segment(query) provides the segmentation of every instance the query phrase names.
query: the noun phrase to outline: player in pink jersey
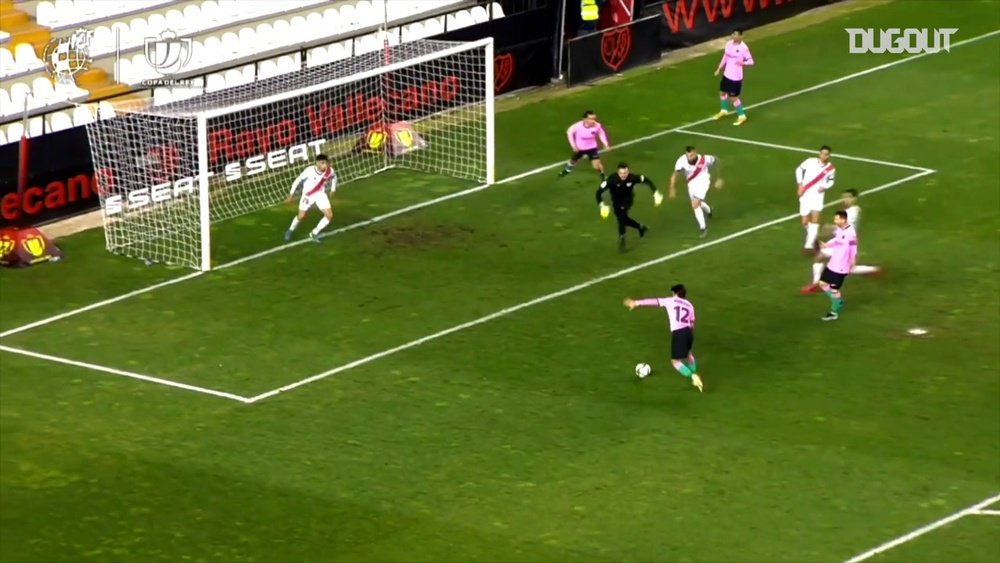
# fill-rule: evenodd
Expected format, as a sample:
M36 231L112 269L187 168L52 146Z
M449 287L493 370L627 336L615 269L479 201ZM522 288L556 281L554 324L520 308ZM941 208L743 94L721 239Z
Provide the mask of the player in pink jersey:
M812 267L812 283L799 290L803 295L820 291L819 281L825 268L825 262L832 256L833 248L820 248L816 254ZM861 209L857 202L859 195L856 189L847 189L843 193L840 201L847 216L847 220L857 233L859 228ZM878 266L856 264L849 273L853 275L865 275L882 276L882 268Z
M820 278L820 288L831 299L831 311L821 319L827 321L837 320L843 307L842 286L855 264L858 251L858 239L855 229L848 221L848 216L846 210L838 210L835 214L834 221L837 228L833 238L825 243L820 243L822 248L831 250L829 260Z
M697 363L692 351L694 340L695 310L693 304L686 299L686 287L682 284L678 284L671 287L672 297L635 299L629 298L624 299L624 305L631 310L637 307L659 307L667 310L672 340L672 364L675 369L684 376L690 379L692 383L699 391L703 391L703 383L697 372Z
M720 111L716 114L715 120L729 115L729 99L732 98L733 104L738 115L737 121L733 124L738 126L743 124L747 119L741 98L742 83L744 75L743 66L753 66L754 61L748 46L743 42L742 33L739 29L732 33L731 40L727 42L722 58L715 72L715 76L723 75L720 84L720 96L721 104Z
M573 153L565 168L558 176L562 177L572 172L577 162L585 156L590 160L593 167L604 180L604 169L600 157L598 141L602 143L605 149L611 149L605 129L598 121L594 111L588 110L583 113L583 119L570 126L567 131L567 137Z
M337 176L330 165L328 156L321 154L316 157L315 164L304 169L292 184L287 203L294 202L296 192L301 188L302 193L299 202L298 213L293 219L285 235L285 240L289 242L295 229L305 217L307 211L314 205L320 209L324 216L310 233L310 239L316 243L320 242L319 233L332 221L333 215L329 198L326 192L327 187L332 195L336 190Z

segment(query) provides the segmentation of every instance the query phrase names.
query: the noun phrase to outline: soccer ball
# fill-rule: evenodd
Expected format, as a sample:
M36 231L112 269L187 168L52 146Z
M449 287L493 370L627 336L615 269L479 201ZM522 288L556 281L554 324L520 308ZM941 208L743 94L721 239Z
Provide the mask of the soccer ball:
M645 378L650 375L651 371L650 365L644 363L640 363L635 366L635 374L640 378Z

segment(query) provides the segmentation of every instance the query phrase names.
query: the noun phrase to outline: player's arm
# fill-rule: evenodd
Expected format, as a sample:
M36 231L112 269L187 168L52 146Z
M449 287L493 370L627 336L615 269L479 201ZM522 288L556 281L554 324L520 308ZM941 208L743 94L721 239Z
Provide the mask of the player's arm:
M640 299L624 298L623 304L631 310L637 307L648 306L660 307L662 304L660 298L646 298Z
M295 195L299 188L307 178L309 173L309 169L307 166L293 182L291 188L287 201L289 203L294 202Z
M717 156L711 155L707 155L708 161L708 167L713 170L716 175L716 179L713 184L716 189L719 190L723 189L724 182L721 176L720 166L720 162Z
M803 194L803 187L806 181L805 177L807 172L807 167L808 159L802 162L796 170L795 174L798 191L798 195L800 198Z
M717 77L726 65L727 57L728 56L725 50L724 50L719 64L714 74Z
M683 171L679 170L675 170L671 175L668 190L668 197L673 200L676 196L676 182L677 176Z
M823 183L823 191L829 190L833 188L835 181L835 167L826 177Z
M743 66L754 66L754 60L750 50L748 46L744 42L744 47L746 50L746 54L741 63L739 63Z
M575 142L575 134L576 124L572 124L567 130L567 135L568 141L570 146L574 152L578 151Z
M650 178L644 175L638 175L638 182L645 184L649 187L653 195L654 203L657 207L662 203L663 197L655 185Z
M602 143L605 149L606 150L610 149L610 145L606 131L602 125L598 124L599 129L598 134L599 139Z
M328 180L329 192L332 194L336 192L337 186L337 177L336 172L332 172L332 175L329 181Z

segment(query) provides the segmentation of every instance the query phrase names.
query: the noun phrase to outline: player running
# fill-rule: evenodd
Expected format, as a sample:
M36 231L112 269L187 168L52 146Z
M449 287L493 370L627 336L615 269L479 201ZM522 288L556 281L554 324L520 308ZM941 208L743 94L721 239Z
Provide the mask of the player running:
M658 207L662 202L662 196L648 176L631 174L627 163L621 162L618 166L617 173L609 176L601 183L595 194L601 218L607 218L613 208L617 223L619 238L619 251L625 252L626 246L626 227L634 227L639 233L640 238L646 235L648 228L631 218L628 214L634 202L634 187L640 183L648 185L653 193L654 203ZM609 207L603 200L604 191L610 191L613 206Z
M812 266L813 274L812 283L799 291L804 294L813 293L819 291L819 282L824 268L824 264L832 255L832 248L821 248L817 253L816 258ZM841 201L847 216L847 221L857 231L859 227L861 208L857 205L858 193L853 189L847 189L842 195ZM877 275L881 273L881 266L855 265L851 270L850 274L861 275Z
M700 155L694 146L687 146L684 154L677 158L674 171L671 176L668 192L668 197L672 199L676 198L676 179L678 174L685 174L691 204L702 238L707 235L707 223L706 218L712 218L712 209L705 200L711 184L710 168L719 162L716 157L711 155ZM715 183L716 189L721 189L723 184L722 179L717 179Z
M284 237L286 241L290 241L294 231L305 217L308 210L314 205L322 211L324 216L310 233L311 240L320 243L319 233L332 221L333 215L330 201L325 189L328 185L331 194L336 191L336 174L330 165L328 156L321 154L316 157L315 164L304 169L293 183L287 203L293 203L297 190L302 189L297 216L292 221Z
M631 310L637 307L660 307L667 310L671 333L672 365L680 373L691 380L691 382L699 391L703 391L703 383L697 372L697 363L692 351L694 340L695 310L693 304L686 299L686 287L682 284L678 284L671 287L672 296L661 298L647 298L635 300L630 298L624 299L624 305Z
M848 221L847 211L839 210L835 214L834 221L837 228L833 238L829 241L821 244L822 248L831 250L830 258L820 277L820 289L831 299L831 311L821 319L827 321L837 320L843 307L842 286L855 264L858 248L858 238L855 229Z
M824 206L825 192L833 187L835 179L835 167L831 160L832 149L824 144L820 149L817 157L808 158L802 162L796 170L796 180L798 188L799 210L802 224L806 231L803 253L810 254L814 252L819 233L820 219L820 214Z
M731 39L726 44L722 58L714 74L718 77L721 71L723 76L720 82L720 93L721 105L720 110L715 116L716 121L730 114L729 107L729 100L731 97L738 116L734 126L742 125L747 119L743 105L740 97L742 88L744 66L751 66L755 63L748 47L743 41L741 31L737 30L732 33Z
M570 146L574 152L563 171L558 175L562 177L573 171L578 161L585 156L589 159L593 167L603 179L605 175L598 148L598 140L602 143L606 150L611 149L605 129L597 120L595 111L588 110L583 113L583 119L570 126L567 131L567 135Z

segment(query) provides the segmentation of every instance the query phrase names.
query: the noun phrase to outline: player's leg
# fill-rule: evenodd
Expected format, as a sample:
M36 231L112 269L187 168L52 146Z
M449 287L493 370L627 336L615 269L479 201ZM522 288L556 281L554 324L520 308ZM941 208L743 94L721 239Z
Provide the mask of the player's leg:
M707 236L707 228L706 213L711 213L711 208L704 204L704 200L707 194L708 186L708 182L700 182L693 186L689 184L688 188L691 205L699 230L701 238Z
M595 149L589 156L593 169L598 172L603 180L605 178L605 174L603 164L598 151Z
M568 174L573 171L576 165L585 153L582 151L578 151L573 153L571 157L568 161L563 171L560 172L559 177L564 176Z
M741 99L742 81L734 81L731 91L729 92L733 102L733 105L738 116L736 121L733 124L737 126L742 125L747 119L744 106Z
M284 239L287 241L291 240L292 234L306 216L306 213L312 204L311 200L304 195L300 198L297 215L293 219L288 229L285 234Z
M720 98L720 111L715 115L715 119L720 119L728 115L730 111L729 103L728 84L728 80L724 76L720 81L720 90L719 94Z
M690 328L686 328L671 332L672 364L675 370L685 377L691 380L692 384L701 391L703 390L703 384L697 372L696 365L693 360L693 355L691 351L693 346L693 333Z
M812 274L811 283L800 290L800 293L805 294L814 293L819 291L819 285L822 274L825 268L825 264L833 253L830 249L824 248L818 251L811 266Z
M808 192L800 198L800 214L805 231L805 239L803 249L804 254L812 255L815 251L820 229L820 214L823 204L822 195Z
M333 216L331 205L327 195L325 192L316 196L315 205L323 212L323 216L320 220L317 225L310 233L310 238L315 242L320 242L319 235L322 230L327 227L332 220Z
M837 320L843 307L843 298L841 290L843 283L846 278L846 274L840 274L832 271L827 267L823 272L820 282L820 287L827 295L831 302L831 309L829 313L821 319L827 321Z
M862 265L855 265L852 269L850 273L860 275L877 275L881 274L882 270L880 266Z

